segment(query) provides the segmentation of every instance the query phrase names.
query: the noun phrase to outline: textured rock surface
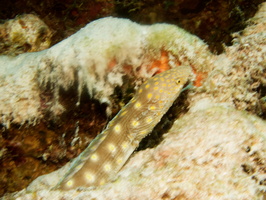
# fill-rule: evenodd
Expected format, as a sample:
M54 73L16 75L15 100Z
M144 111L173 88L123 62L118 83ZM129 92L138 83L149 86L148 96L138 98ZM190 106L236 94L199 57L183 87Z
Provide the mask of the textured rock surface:
M204 97L211 97L216 102L226 103L240 110L246 110L261 116L266 117L265 102L265 92L266 82L265 78L266 60L266 16L265 11L266 5L264 2L259 11L253 18L249 20L249 26L240 33L233 34L234 38L233 45L229 47L225 47L226 53L216 56L213 62L213 70L209 71L203 84L202 87L196 89L196 93L192 95L191 101L197 101Z
M51 42L52 32L49 28L40 18L35 15L31 14L26 14L24 15L18 16L14 19L6 21L4 24L0 24L0 53L2 54L15 55L27 52L34 52L43 50L49 48Z
M208 99L203 99L197 104L185 115L177 120L165 137L164 141L154 149L149 149L139 152L131 158L114 182L95 189L87 189L83 191L74 190L66 192L54 191L49 191L50 185L60 173L60 170L49 175L47 175L45 179L41 179L46 186L40 184L38 180L33 183L29 188L30 192L23 191L13 196L18 199L90 199L172 199L240 199L238 200L262 199L266 187L265 183L266 175L266 123L258 118L241 111L237 111L222 105L212 105Z
M142 26L125 19L112 18L110 17L94 21L78 32L67 39L48 49L40 52L22 54L16 57L0 56L0 93L2 94L0 98L0 107L1 121L7 128L11 122L23 124L26 121L33 123L37 120L43 117L42 103L49 104L48 111L57 115L61 114L64 110L59 101L59 88L66 90L78 83L79 95L84 89L94 98L101 102L105 102L111 105L115 87L123 85L123 76L127 75L132 78L145 79L151 77L158 69L148 70L152 62L160 57L161 52L163 49L169 52L173 65L177 62L187 65L197 65L198 69L206 68L208 62L207 58L211 56L207 49L207 46L200 39L173 25L161 24L157 24L150 26ZM40 96L45 90L47 85L51 86L53 93L53 98L48 102L41 102Z
M110 105L107 109L109 115L113 112L118 111L123 103L127 102L133 94L136 87L159 70L162 63L166 70L174 66L182 64L187 65L196 64L202 68L207 65L208 59L203 59L211 55L207 49L207 45L198 38L175 26L164 24L157 24L150 26L145 26L134 23L126 19L110 18L101 19L91 23L69 38L44 51L22 54L14 57L6 56L0 56L0 102L1 126L3 133L0 137L0 164L6 167L0 173L0 196L6 192L19 190L25 187L36 177L53 170L79 154L97 133L101 131L106 118L98 118L105 115L106 104ZM24 181L17 181L17 173ZM101 103L106 103L103 108L99 108ZM196 56L199 60L193 60Z
M195 68L197 88L190 89L187 100L190 104L190 111L178 120L166 136L164 141L156 148L139 152L130 160L115 181L99 188L64 192L50 190L67 167L46 176L41 177L30 185L27 192L24 190L16 194L6 195L5 199L13 198L28 199L121 199L245 199L265 199L265 162L265 121L250 114L254 113L265 117L265 51L265 2L259 11L242 34L235 34L235 43L230 47L226 47L226 53L216 56L209 53L206 49L206 45L197 38L173 26L164 25L144 26L139 26L126 20L112 19L118 23L116 27L123 27L120 32L112 32L114 37L122 40L117 47L113 42L111 47L105 44L97 43L93 48L89 45L84 44L84 34L88 29L84 29L75 35L43 53L26 54L13 59L1 56L0 63L4 65L2 79L7 82L1 82L2 102L6 102L1 110L9 109L5 112L2 111L2 121L8 124L10 116L15 117L17 123L22 123L26 120L33 120L41 117L39 112L34 113L40 107L38 97L40 90L39 86L52 81L56 89L62 85L65 89L72 84L75 79L75 72L80 72L78 76L81 86L86 85L91 94L103 102L108 102L114 88L112 84L120 84L125 71L122 66L128 65L128 59L134 73L139 66L143 78L152 75L145 71L148 61L137 56L146 51L138 48L134 49L131 45L122 48L125 41L119 37L130 26L131 33L139 39L140 35L142 40L138 43L150 48L146 53L154 58L159 57L162 47L166 47L166 51L170 52L170 56L182 64L188 64ZM96 81L93 64L86 68L87 64L97 60L101 76L106 77L101 73L107 73L110 66L113 70L107 78L107 82ZM103 32L110 29L101 25L100 20L87 26ZM50 110L60 113L61 107L55 100ZM18 68L14 67L16 62L25 64ZM97 59L99 54L104 55L104 61ZM103 86L109 91L103 97ZM87 72L93 77L88 83ZM93 52L90 60L86 51ZM249 114L235 109L251 111ZM103 52L96 48L105 46ZM123 53L139 52L140 54L123 54ZM41 63L35 68L30 68L36 63ZM75 47L82 42L81 48ZM93 36L93 29L89 31ZM114 38L108 35L107 39ZM153 30L151 35L148 30Z

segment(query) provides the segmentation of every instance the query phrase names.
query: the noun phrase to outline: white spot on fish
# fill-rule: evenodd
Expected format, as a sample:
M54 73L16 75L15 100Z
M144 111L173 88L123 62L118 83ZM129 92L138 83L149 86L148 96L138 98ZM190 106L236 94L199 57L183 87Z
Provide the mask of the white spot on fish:
M104 165L104 171L107 172L111 171L112 167L110 166L112 165L108 163Z
M116 126L115 124L114 130L116 133L120 133L121 129L121 127L118 123Z

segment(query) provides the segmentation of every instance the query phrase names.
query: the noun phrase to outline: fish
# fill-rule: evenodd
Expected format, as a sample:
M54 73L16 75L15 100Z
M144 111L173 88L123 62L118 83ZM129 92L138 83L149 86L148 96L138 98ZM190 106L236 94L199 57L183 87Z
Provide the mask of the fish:
M142 84L136 92L134 96L119 112L108 124L105 130L104 129L72 163L68 170L55 188L61 190L69 190L78 188L97 187L103 185L108 182L114 180L118 173L138 146L141 140L151 132L157 123L161 120L162 116L166 113L180 94L192 71L190 66L178 66L154 76Z

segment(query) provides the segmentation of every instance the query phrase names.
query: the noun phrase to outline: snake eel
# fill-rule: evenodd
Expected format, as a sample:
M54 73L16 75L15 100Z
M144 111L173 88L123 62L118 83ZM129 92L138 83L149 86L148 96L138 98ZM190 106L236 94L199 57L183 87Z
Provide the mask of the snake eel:
M72 163L66 174L59 182L55 188L62 190L68 190L80 187L100 186L113 179L126 162L130 156L139 144L141 140L151 132L154 127L171 106L182 90L183 87L188 80L188 78L191 73L191 68L188 66L179 66L161 73L149 79L144 83L140 87L133 98L120 111L109 123L107 126L89 145Z

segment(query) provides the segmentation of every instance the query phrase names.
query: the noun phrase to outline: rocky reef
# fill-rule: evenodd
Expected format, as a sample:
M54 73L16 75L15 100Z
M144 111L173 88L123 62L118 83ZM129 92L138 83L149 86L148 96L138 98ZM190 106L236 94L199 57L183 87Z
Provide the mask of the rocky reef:
M67 91L75 86L77 97L74 102L79 107L82 94L85 90L92 98L107 105L106 113L110 116L116 106L124 103L123 99L146 79L157 73L179 65L190 65L194 71L190 78L194 86L184 93L181 105L174 104L175 112L182 112L157 147L136 152L120 172L115 180L98 188L89 188L85 190L74 190L66 192L51 189L68 168L69 164L53 173L39 177L27 188L19 192L5 195L3 199L122 199L266 199L266 136L265 109L266 83L265 79L266 61L266 19L265 14L266 6L264 2L255 16L248 21L248 25L243 31L232 34L234 38L232 46L225 46L225 52L219 55L212 54L205 43L197 37L174 25L156 24L150 26L137 24L128 20L109 17L94 21L75 34L54 46L41 52L26 53L15 57L1 56L0 109L3 129L9 129L12 124L35 124L49 115L53 117L59 116L66 111L61 96L61 90ZM48 88L52 88L49 97L44 100L41 97ZM117 95L118 89L121 96Z

